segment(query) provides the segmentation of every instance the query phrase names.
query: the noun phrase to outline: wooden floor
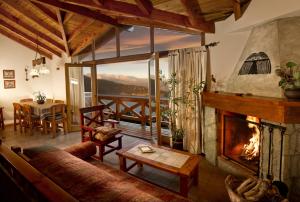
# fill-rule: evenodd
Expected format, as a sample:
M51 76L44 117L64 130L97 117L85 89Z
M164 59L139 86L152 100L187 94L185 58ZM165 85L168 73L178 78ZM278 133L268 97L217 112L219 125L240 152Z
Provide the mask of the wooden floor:
M199 170L199 182L197 186L194 185L190 188L189 197L193 202L224 202L229 201L224 184L224 180L227 174L212 165L203 158L201 158ZM4 131L0 130L0 138L2 138L3 144L9 147L12 146L21 146L22 148L26 148L34 146L48 145L55 146L62 149L74 144L80 143L81 139L79 132L65 134L61 133L56 138L52 138L50 134L42 134L38 131L35 131L33 135L27 134L20 134L18 131L14 133L13 127L9 126ZM175 191L179 191L179 180L177 176L146 166L142 168L135 167L129 172L134 175L152 182L161 186ZM114 152L104 156L104 163L119 169L119 164L117 156ZM139 142L146 142L147 140L124 135L123 142L123 148Z

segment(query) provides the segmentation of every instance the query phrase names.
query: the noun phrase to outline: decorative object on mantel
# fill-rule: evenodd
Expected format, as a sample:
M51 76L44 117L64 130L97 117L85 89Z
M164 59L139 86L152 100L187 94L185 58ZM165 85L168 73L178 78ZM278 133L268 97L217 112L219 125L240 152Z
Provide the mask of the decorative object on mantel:
M238 179L230 175L226 177L225 182L225 186L228 193L231 201L234 202L248 202L252 201L267 202L271 201L278 202L288 202L288 199L285 198L282 193L286 194L285 190L281 190L282 186L278 186L278 182L277 184L275 180L273 184L270 180L255 179L257 178L252 177L245 180ZM279 183L283 184L285 183L281 182Z
M29 74L32 78L36 78L43 74L49 74L50 72L50 71L46 66L46 58L41 56L39 52L38 42L37 44L36 52L35 57L35 58L36 59L32 60L32 67L29 72ZM26 75L28 71L28 67L26 65L25 69ZM28 79L26 76L26 81L28 81ZM39 53L39 58L38 56ZM38 41L38 39L36 40Z
M269 58L266 53L262 52L258 52L260 53L252 53L246 60L243 64L238 74L239 75L258 74L267 74L271 73L271 63Z
M285 64L287 65L284 67L280 67L280 68L276 70L276 74L281 77L281 80L279 81L279 85L284 91L284 95L289 99L300 99L300 69L299 65L291 61Z
M39 90L38 92L34 93L36 101L38 104L44 104L46 99L46 98L45 94L40 92Z
M15 88L15 80L4 80L4 89L10 89Z
M15 71L13 70L3 70L3 79L15 79Z

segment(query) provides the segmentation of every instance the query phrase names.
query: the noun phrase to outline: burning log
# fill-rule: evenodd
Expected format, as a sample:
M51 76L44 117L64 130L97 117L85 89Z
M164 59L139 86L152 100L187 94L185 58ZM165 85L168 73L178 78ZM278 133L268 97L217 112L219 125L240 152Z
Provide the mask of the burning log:
M259 146L260 132L257 125L254 123L259 123L259 119L257 117L247 116L246 120L249 121L248 126L249 129L252 129L252 137L249 141L249 143L244 145L243 152L242 150L241 156L247 160L252 160L257 157L258 157L259 153Z

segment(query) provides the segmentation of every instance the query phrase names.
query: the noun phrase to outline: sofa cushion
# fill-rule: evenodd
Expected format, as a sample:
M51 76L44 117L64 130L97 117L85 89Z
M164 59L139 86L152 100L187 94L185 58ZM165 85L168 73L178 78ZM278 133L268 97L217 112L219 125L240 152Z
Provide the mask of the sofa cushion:
M65 149L64 150L69 153L81 159L86 159L96 154L97 151L96 146L93 142L89 141L86 142L73 145Z
M100 169L62 150L57 150L39 154L33 159L29 161L29 163L73 196L80 201L101 201L110 202L114 201L123 202L127 201L131 202L135 201L142 202L184 202L189 200L178 195L133 177L126 173L116 170L116 173L113 174L104 169Z

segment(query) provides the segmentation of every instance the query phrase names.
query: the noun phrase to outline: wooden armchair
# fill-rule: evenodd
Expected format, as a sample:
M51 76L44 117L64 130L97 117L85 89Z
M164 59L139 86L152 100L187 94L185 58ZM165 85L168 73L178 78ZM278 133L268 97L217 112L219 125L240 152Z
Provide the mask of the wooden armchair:
M100 106L95 106L83 108L80 108L81 128L82 142L88 141L92 141L98 146L99 150L99 157L95 157L103 161L103 156L115 150L118 150L122 148L122 139L121 130L117 129L116 125L119 121L111 120L104 120L104 115L103 110L107 107L104 105L98 105ZM118 146L113 146L109 144L116 141L118 141ZM109 150L105 151L105 147L109 147ZM107 123L112 127L106 127Z

